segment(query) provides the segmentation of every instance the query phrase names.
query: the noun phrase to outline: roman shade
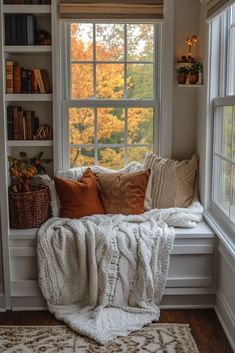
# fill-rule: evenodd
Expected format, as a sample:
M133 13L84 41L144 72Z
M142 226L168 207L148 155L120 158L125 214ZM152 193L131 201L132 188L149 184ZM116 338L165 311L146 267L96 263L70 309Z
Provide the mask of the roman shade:
M99 1L97 0L87 0L89 1L81 0L61 0L59 3L59 12L60 18L65 19L163 19L163 4L164 0L118 0L120 1L104 0Z
M210 20L222 11L227 7L231 5L235 2L234 0L206 0L206 14L207 20Z

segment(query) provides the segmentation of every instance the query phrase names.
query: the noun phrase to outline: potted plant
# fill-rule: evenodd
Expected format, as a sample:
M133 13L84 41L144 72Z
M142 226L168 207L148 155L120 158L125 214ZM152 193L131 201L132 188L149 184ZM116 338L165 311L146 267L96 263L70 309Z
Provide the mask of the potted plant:
M192 63L189 68L188 77L189 84L196 84L198 82L199 74L199 73L203 71L202 70L203 68L202 63L197 62L193 63Z
M189 69L189 67L187 66L182 66L176 69L177 73L177 80L179 84L185 84L187 80Z

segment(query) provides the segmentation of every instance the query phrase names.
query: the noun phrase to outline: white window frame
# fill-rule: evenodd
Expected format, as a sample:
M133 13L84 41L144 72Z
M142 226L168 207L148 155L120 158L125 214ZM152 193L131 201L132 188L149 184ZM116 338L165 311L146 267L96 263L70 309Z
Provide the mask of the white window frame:
M229 68L229 57L228 53L229 43L230 18L231 14L230 9L227 9L213 20L208 27L209 31L208 56L209 67L207 80L208 84L208 107L207 132L206 136L207 144L207 158L204 165L206 172L206 208L205 217L224 243L229 252L234 256L235 254L235 225L213 199L214 188L218 187L217 175L215 168L214 157L221 140L221 136L216 133L218 127L219 117L219 109L225 106L235 106L235 96L229 95L229 77L230 73Z
M226 96L224 97L219 97L214 99L214 135L213 139L212 160L213 167L212 172L212 179L211 200L211 204L210 211L217 222L221 224L226 231L230 242L235 242L235 223L223 208L215 201L217 193L219 186L219 176L217 164L215 160L217 157L217 159L225 161L230 164L232 168L235 168L235 161L228 158L220 153L221 141L222 135L218 132L222 130L222 118L221 108L228 106L235 106L235 96ZM230 193L230 206L231 204L231 200L235 191L231 186ZM233 172L231 168L231 177Z
M65 64L62 73L64 75L66 83L62 91L63 96L62 119L62 128L63 134L62 138L63 148L63 169L69 168L69 150L72 146L76 149L77 145L69 145L69 132L68 111L70 107L79 108L117 107L125 109L125 119L127 119L126 108L134 108L138 107L145 108L154 108L155 114L153 124L153 144L117 144L119 145L103 144L98 147L116 147L125 148L125 164L127 164L127 147L138 147L153 146L153 152L158 153L160 152L160 116L161 112L160 99L161 95L160 76L162 37L162 26L160 22L156 21L138 21L128 20L122 21L114 20L110 21L104 20L72 20L70 21L65 21L62 25L62 37L64 40L65 45L62 51L63 56L62 60ZM153 99L115 99L70 99L70 63L69 56L70 50L69 46L70 40L69 33L70 35L69 27L70 23L76 23L74 22L83 23L150 23L154 25L154 29L157 40L154 44L154 54L155 60L154 64L153 85L154 90L153 95ZM87 144L78 146L87 148L97 146L97 142L93 145ZM97 132L97 124L96 109L95 112L95 128ZM127 131L125 131L125 141L127 141ZM97 152L95 155L95 164L97 161ZM127 62L124 62L126 68ZM124 63L122 61L116 63ZM142 62L146 64L148 62ZM101 63L106 63L102 61Z

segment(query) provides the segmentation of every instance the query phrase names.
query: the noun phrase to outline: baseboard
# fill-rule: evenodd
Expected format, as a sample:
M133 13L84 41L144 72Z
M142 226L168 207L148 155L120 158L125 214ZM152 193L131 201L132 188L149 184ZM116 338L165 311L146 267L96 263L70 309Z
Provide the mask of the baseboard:
M219 320L222 326L231 346L233 351L235 352L235 338L234 334L235 330L235 322L234 315L226 299L223 294L220 290L218 290L217 295L215 310Z

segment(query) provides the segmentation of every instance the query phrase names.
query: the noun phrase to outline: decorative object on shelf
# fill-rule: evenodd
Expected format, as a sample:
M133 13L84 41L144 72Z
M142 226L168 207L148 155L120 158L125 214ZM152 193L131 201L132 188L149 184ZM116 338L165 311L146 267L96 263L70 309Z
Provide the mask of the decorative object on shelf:
M35 139L38 140L51 140L53 136L53 131L52 127L47 124L43 124L37 131L36 136L35 134Z
M46 173L46 170L42 163L50 163L52 159L42 159L43 152L40 152L37 156L32 158L28 158L26 152L20 152L20 159L15 158L11 156L7 157L10 164L9 169L10 174L12 181L11 191L16 193L21 192L27 192L31 191L31 187L30 182L33 177L38 174Z
M192 59L192 47L194 47L198 41L199 39L200 38L195 35L191 35L193 36L190 38L188 37L185 42L188 46L188 58L189 62L193 62L189 60Z
M37 44L40 45L51 45L51 34L47 31L42 29L38 31L37 30L37 34L36 36L37 40Z
M202 72L202 67L203 69L202 63L196 62L194 62L189 66L188 79L189 84L196 84L198 82L199 76L199 72L203 73Z
M48 163L52 160L46 159L42 159L43 152L39 153L36 157L28 158L26 152L20 152L20 159L17 159L10 156L8 158L10 165L9 171L12 179L12 185L9 189L9 203L10 225L13 228L32 228L40 226L45 220L49 218L49 191L48 187L42 186L35 187L32 184L33 177L38 174L47 172L41 163Z
M188 66L182 66L176 69L177 73L177 80L179 84L186 84L187 79L189 70Z

